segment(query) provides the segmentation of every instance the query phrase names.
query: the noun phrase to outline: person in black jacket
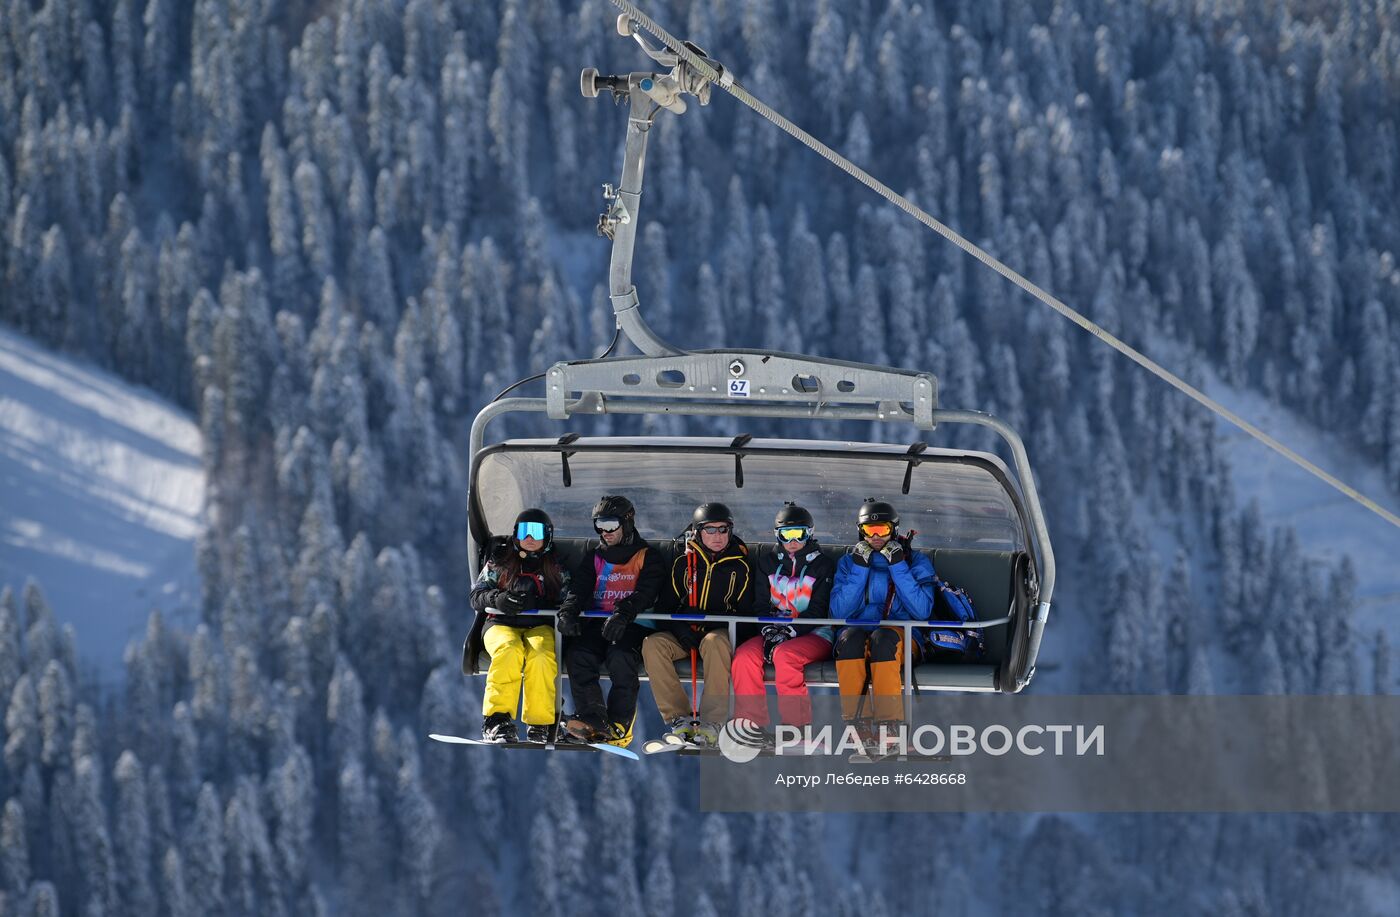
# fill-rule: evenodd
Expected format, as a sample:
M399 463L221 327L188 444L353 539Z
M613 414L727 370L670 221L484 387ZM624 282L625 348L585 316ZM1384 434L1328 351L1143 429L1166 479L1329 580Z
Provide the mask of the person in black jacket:
M666 629L645 638L643 656L656 704L671 733L683 741L712 745L718 741L718 726L727 718L731 651L727 623L673 621ZM673 561L669 583L658 600L658 611L668 613L728 615L749 614L754 577L746 546L733 532L733 516L726 504L713 502L700 505L694 511L685 550ZM704 689L695 712L683 689L673 663L690 655L692 665L703 662Z
M515 716L524 694L523 719L527 727L527 742L548 742L555 721L557 661L553 628L549 619L524 612L557 606L569 577L553 555L553 526L548 514L534 507L518 514L509 539L500 545L486 565L471 592L471 604L478 613L472 636L489 654L491 660L484 689L482 738L493 743L518 740Z
M631 742L642 661L641 646L650 629L635 622L636 616L653 606L665 575L663 561L635 529L635 508L625 496L606 495L594 506L593 525L600 539L594 550L587 552L572 573L570 585L561 603L557 622L560 633L566 637L565 660L576 712L564 725L571 736L587 742L607 742L625 747ZM603 621L583 619L582 610L607 611L610 615ZM599 682L605 667L612 682L606 700Z
M742 643L734 655L732 673L735 689L736 735L753 735L769 722L764 675L765 661L774 665L780 717L784 723L802 727L812 720L810 696L805 681L805 666L831 657L833 629L830 625L767 623L760 634ZM754 591L754 611L760 617L822 618L829 617L829 601L837 564L822 553L814 534L814 519L808 510L789 502L776 514L774 526L776 545L755 551L759 585Z

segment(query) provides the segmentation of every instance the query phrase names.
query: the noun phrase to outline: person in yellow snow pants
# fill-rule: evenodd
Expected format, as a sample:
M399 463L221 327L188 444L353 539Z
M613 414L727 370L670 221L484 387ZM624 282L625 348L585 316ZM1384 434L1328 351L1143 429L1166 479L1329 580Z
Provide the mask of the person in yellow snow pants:
M478 614L469 643L473 659L478 646L486 650L491 660L484 693L482 739L495 742L518 741L519 735L515 720L518 709L527 728L526 741L550 742L556 718L556 680L558 668L553 625L549 618L532 612L558 607L569 575L553 554L553 523L541 509L528 509L520 513L509 538L487 562L471 592L471 601Z
M491 658L483 699L483 716L489 720L494 714L501 714L513 721L524 697L520 718L528 729L541 726L547 728L554 723L556 700L556 682L558 666L552 624L535 626L527 629L492 623L485 627L483 643Z

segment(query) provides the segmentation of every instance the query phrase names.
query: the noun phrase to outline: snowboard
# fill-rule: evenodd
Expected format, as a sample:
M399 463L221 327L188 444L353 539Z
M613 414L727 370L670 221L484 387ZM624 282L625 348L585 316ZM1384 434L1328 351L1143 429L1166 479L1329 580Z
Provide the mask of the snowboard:
M551 747L548 743L515 741L496 742L439 734L430 734L429 738L443 743L515 749L574 751L596 751L636 760L641 760L636 753L628 749L604 743L558 742Z

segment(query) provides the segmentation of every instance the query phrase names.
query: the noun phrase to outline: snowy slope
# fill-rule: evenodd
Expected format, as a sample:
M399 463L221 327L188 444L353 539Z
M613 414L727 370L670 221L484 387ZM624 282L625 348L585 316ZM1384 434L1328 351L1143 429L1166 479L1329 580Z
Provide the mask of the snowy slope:
M1357 605L1352 627L1362 647L1377 630L1386 630L1393 647L1400 641L1400 531L1222 419L1213 431L1228 462L1239 508L1256 499L1266 527L1289 526L1296 530L1299 546L1306 555L1332 564L1349 555L1357 575ZM1253 391L1230 387L1209 371L1205 372L1207 394L1275 436L1291 448L1394 511L1400 511L1400 496L1387 487L1381 468L1354 453L1340 434L1323 430ZM1040 694L1064 693L1082 688L1074 673L1099 656L1104 638L1098 623L1077 612L1079 589L1094 581L1074 557L1061 557L1055 605L1041 651L1042 666L1033 687ZM1199 545L1178 543L1178 526L1145 501L1137 507L1152 536L1152 544L1162 571L1168 570L1179 547L1194 555ZM1215 671L1215 689L1226 694L1249 689L1239 682L1240 671L1235 667ZM1362 689L1368 689L1371 658L1364 650L1356 659ZM1206 570L1192 571L1197 583L1207 581Z
M37 578L59 622L74 624L79 655L97 664L104 680L120 674L121 655L128 638L140 632L152 607L178 619L195 613L198 595L194 543L200 529L205 487L199 428L189 416L145 390L132 387L98 370L69 361L8 330L0 329L0 582L20 591L27 577Z
M1216 426L1232 468L1232 475L1241 506L1257 498L1263 520L1270 525L1289 525L1295 527L1300 547L1309 555L1332 563L1350 555L1356 569L1358 602L1353 629L1363 639L1378 629L1386 630L1394 646L1400 632L1400 530L1222 420ZM1207 392L1296 451L1392 511L1400 511L1400 496L1387 488L1382 470L1352 451L1341 434L1320 429L1254 392L1237 390L1211 378Z

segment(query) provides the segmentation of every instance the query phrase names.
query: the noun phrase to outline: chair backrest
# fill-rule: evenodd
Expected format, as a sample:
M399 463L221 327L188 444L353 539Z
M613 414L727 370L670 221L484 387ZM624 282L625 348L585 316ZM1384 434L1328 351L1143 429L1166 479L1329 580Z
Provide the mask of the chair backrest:
M1014 552L942 548L938 549L916 549L932 559L938 575L951 586L964 589L971 598L978 617L986 619L1006 617L1015 596L1013 577L1015 557ZM577 564L596 544L596 539L569 537L555 538L556 550L563 564ZM1011 628L1005 625L984 629L984 637L987 647L987 662L998 664L1004 660L1008 650ZM682 546L678 541L651 542L651 547L659 553L667 569ZM849 545L822 544L823 552L837 562L849 549Z
M964 589L972 600L978 618L990 619L1005 617L1010 609L1013 596L1013 582L1014 556L1012 552L982 551L963 549L940 549L932 553L935 567L940 578L951 586ZM1005 659L1010 641L1011 626L1004 625L985 629L983 633L987 651L986 661L999 664Z
M597 538L565 537L555 537L555 549L561 563L571 566L577 564L597 546ZM668 570L681 545L671 541L658 542L649 540L649 547L660 555Z

